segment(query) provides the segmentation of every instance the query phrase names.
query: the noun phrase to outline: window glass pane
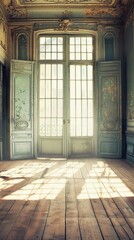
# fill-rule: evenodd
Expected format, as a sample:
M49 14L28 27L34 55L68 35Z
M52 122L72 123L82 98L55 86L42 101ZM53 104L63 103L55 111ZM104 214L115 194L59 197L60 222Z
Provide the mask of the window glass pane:
M76 45L76 52L78 53L79 52L80 54L80 45Z
M80 53L76 52L76 60L79 60L80 58Z
M92 81L88 81L88 97L91 98L93 97L93 82Z
M54 80L52 82L52 98L56 98L57 94L57 82L58 81Z
M87 117L87 111L88 113L87 104L87 100L82 100L82 117Z
M93 58L93 57L92 53L87 53L87 58L88 60L92 60Z
M39 124L40 128L40 136L44 136L46 133L46 126L44 118L40 118Z
M82 55L82 60L86 60L86 58L87 54L83 52Z
M80 44L80 37L76 37L75 40L76 38L76 44Z
M57 38L56 37L52 37L52 42L54 46L57 42Z
M61 118L58 118L57 129L57 136L62 136L62 130L63 122Z
M72 45L70 47L70 52L75 52L75 47L76 46Z
M84 53L85 52L86 54L86 49L87 51L86 46L87 45L82 45L82 52Z
M47 45L46 48L46 52L51 52L51 45Z
M51 59L51 53L47 53L46 51L46 59L49 60Z
M93 118L89 118L88 121L88 136L93 136Z
M70 53L70 60L75 60L75 53Z
M52 79L57 79L57 66L58 65L54 64L52 66Z
M45 58L45 53L40 53L40 60L44 60Z
M63 37L58 37L58 44L63 44Z
M87 118L82 118L82 136L87 136L87 128L88 130L87 123Z
M46 117L51 117L51 100L50 99L46 99Z
M61 37L44 37L42 38L41 36L40 41L40 45L39 47L40 51L40 55L39 53L40 60L59 60L57 59L62 60L63 58L63 38Z
M71 88L70 86L70 98L75 98L75 81L71 81L70 84Z
M56 52L57 50L57 45L52 45L52 52Z
M45 52L45 46L44 45L40 45L40 52Z
M75 78L75 66L71 65L70 68L70 80L74 80Z
M87 37L87 44L91 44L91 46L93 41L92 37Z
M88 53L88 52L92 52L93 50L93 49L92 45L89 45L87 51L87 55Z
M88 117L93 117L93 101L92 100L88 100Z
M81 136L81 118L77 118L76 121L76 136Z
M40 99L40 117L45 117L45 103L44 99Z
M52 99L52 112L51 116L54 117L56 117L57 113L57 110L56 99Z
M81 66L76 66L76 79L81 79Z
M73 118L71 118L71 122L69 123L71 123L70 128L70 132L71 136L76 136L75 128L76 126L75 119Z
M75 100L71 100L70 103L71 103L70 110L70 114L71 118L75 117L75 111L76 109L75 104Z
M45 44L45 38L44 37L40 37L40 44Z
M42 80L40 82L40 98L45 98L45 82L46 81Z
M58 98L62 98L63 96L63 81L62 80L58 80Z
M93 67L94 66L90 65L88 67L88 76L87 76L89 80L92 80L93 78Z
M45 78L47 79L51 79L51 65L50 64L46 64L46 71L45 75L46 73Z
M82 37L81 40L81 44L86 44L86 37Z
M57 130L56 118L52 118L52 134L50 135L55 136L57 136L56 132L57 134L56 130Z
M51 119L50 118L46 118L45 120L46 126L46 131L45 135L47 136L51 136Z
M57 54L56 53L52 53L52 59L55 60L56 60L57 56Z
M63 116L63 103L62 99L59 99L57 100L58 104L58 108L57 117L62 118Z
M84 66L83 64L82 69L82 80L86 80L87 78L87 66Z
M50 80L46 80L46 98L50 98L51 96L51 81Z
M76 98L81 98L81 81L78 81L77 79L76 84Z
M58 77L59 81L61 79L63 79L63 65L62 64L58 64Z
M81 117L81 100L76 100L76 117Z
M58 60L62 60L63 58L63 54L62 53L58 53Z
M74 37L70 37L70 44L74 44Z
M41 64L43 65L40 65L40 79L45 79L45 65Z
M86 81L82 81L82 98L87 98L87 82Z

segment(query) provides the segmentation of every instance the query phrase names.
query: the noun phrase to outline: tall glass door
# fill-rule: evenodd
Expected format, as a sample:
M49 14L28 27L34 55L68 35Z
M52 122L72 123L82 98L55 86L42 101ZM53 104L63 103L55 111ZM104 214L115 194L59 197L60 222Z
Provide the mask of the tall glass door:
M39 37L39 73L38 106L38 156L62 156L66 157L71 156L83 156L92 154L93 148L93 133L94 135L93 126L93 40L92 36L45 36L43 35Z

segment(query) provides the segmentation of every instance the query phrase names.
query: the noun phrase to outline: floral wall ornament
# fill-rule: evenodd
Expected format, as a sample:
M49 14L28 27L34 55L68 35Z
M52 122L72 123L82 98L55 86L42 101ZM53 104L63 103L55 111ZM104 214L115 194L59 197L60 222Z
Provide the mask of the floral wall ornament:
M108 80L106 76L106 80L105 78L103 78L102 87L102 117L101 115L102 123L102 128L104 127L106 129L114 129L116 126L118 110L118 104L117 87L117 82L115 78L114 77L110 77Z
M118 18L122 16L123 16L123 15L125 12L126 7L124 6L118 6L120 7L105 8L99 8L99 9L96 7L91 8L87 9L85 13L87 15L85 16L91 17L96 16L103 17L107 16L114 17L118 17Z
M134 120L134 91L131 91L130 95L129 93L128 102L127 117L128 120Z
M1 14L0 15L0 45L6 52L7 46L7 29L5 21Z

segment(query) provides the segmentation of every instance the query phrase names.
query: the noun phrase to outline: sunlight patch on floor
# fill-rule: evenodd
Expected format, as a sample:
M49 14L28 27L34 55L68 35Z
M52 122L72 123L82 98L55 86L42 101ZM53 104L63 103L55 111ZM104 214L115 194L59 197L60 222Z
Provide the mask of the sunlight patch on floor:
M111 198L122 197L134 197L133 193L123 182L108 165L99 160L96 164L93 164L91 169L88 169L87 178L76 178L78 172L81 172L81 177L83 168L86 167L86 162L76 161L70 161L60 162L60 166L58 161L33 163L28 163L21 166L16 167L6 171L0 172L1 199L10 200L37 200L42 199L57 200L62 192L66 193L65 192L66 185L71 178L74 182L74 185L77 181L79 191L75 195L76 200L85 199Z

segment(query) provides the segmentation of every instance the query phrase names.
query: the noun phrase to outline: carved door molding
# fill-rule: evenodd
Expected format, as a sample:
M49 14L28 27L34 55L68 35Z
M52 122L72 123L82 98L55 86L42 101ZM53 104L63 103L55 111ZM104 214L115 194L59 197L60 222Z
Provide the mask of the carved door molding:
M11 63L11 72L10 93L10 104L11 102L10 109L10 158L13 159L17 159L32 158L34 153L33 148L33 68L34 63L29 61L22 61L12 60Z
M99 84L98 88L100 89L98 90L99 96L99 104L98 108L99 112L98 125L98 153L99 157L101 157L120 158L122 154L122 134L121 136L122 132L121 101L121 85L120 62L118 61L113 61L109 62L99 62L98 65L98 76Z

